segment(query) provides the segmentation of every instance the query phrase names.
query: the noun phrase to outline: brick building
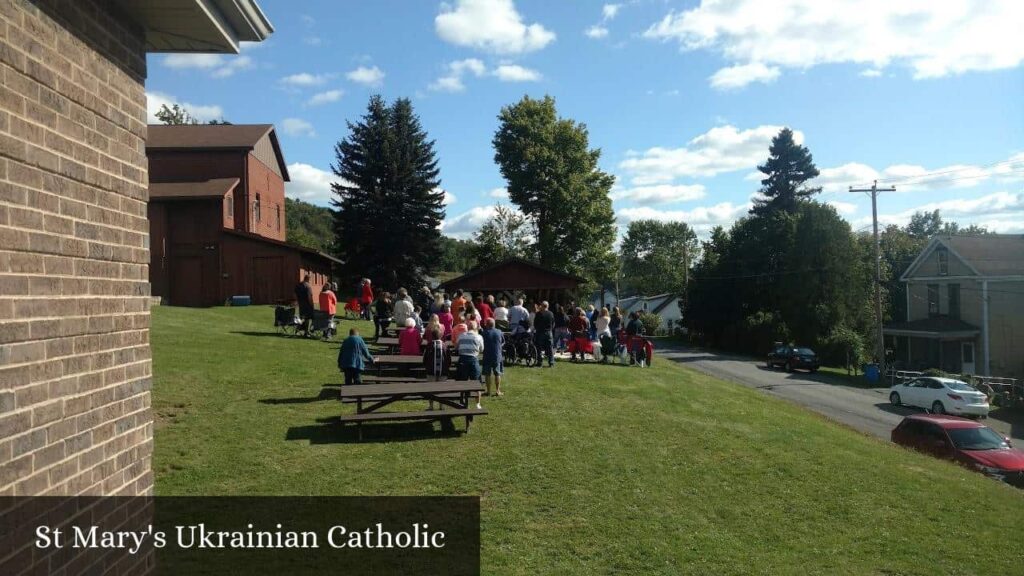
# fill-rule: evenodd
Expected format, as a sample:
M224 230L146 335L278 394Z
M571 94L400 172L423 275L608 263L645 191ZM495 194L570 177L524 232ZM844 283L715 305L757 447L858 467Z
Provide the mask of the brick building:
M0 4L0 334L0 495L75 494L150 494L153 483L151 464L153 423L150 408L151 367L149 341L149 313L146 133L146 53L180 51L237 52L239 41L263 41L273 30L253 0L78 0L3 0ZM0 574L18 574L9 563L23 560L16 554L14 560L0 559Z
M273 125L217 125L150 125L146 151L149 161L150 189L149 207L151 260L149 271L153 295L162 297L167 304L187 306L214 306L236 295L249 295L257 305L293 300L293 286L306 274L310 275L316 298L322 285L331 278L335 257L286 243L284 184L290 178Z

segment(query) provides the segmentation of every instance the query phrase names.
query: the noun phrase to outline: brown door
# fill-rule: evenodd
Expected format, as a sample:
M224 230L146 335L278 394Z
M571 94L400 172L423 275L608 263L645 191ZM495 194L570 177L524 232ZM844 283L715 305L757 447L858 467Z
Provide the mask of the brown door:
M274 303L286 297L283 284L283 259L279 257L253 257L252 262L253 285L252 290L252 304L269 304Z
M202 258L198 256L178 256L171 259L170 290L170 304L176 306L200 307L206 305L203 300L203 289Z

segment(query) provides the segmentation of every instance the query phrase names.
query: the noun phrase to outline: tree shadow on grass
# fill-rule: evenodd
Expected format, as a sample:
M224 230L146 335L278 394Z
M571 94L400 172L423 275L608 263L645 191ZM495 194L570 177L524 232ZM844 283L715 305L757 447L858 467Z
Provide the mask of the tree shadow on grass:
M295 426L288 429L285 439L289 441L308 441L310 445L357 443L382 443L401 442L461 436L465 432L458 428L449 420L440 420L440 432L436 429L433 422L428 421L414 422L366 423L362 424L362 440L359 439L356 424L342 424L337 417L318 419L316 425Z
M325 388L320 391L319 396L311 397L275 398L260 399L258 403L271 405L304 404L326 401L336 401L340 400L340 390L333 388Z

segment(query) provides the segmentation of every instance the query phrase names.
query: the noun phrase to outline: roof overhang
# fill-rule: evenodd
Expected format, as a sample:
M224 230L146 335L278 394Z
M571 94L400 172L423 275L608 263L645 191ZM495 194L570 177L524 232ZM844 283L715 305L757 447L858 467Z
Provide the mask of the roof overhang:
M895 336L904 336L917 337L929 339L942 339L957 340L975 338L980 334L980 330L948 331L930 331L892 328L883 328L883 334Z
M255 0L116 0L123 10L146 29L146 51L152 52L239 53L241 42L261 42L275 31Z

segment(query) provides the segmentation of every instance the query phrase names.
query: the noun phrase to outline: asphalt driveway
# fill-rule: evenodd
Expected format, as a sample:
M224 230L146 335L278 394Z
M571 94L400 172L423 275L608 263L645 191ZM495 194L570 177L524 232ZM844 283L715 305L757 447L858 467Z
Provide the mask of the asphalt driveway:
M857 388L829 374L800 372L788 373L780 369L768 369L763 361L757 361L751 358L692 348L663 346L658 349L656 358L667 358L713 376L744 385L804 406L834 420L866 433L888 440L892 429L907 415L921 410L911 408L891 406L888 401L889 388ZM1016 447L1024 449L1024 415L1011 414L1004 410L995 410L984 422L997 431L1012 438Z

